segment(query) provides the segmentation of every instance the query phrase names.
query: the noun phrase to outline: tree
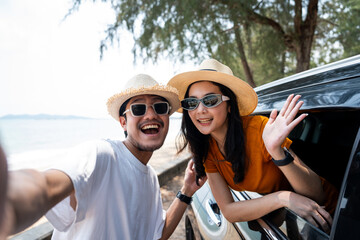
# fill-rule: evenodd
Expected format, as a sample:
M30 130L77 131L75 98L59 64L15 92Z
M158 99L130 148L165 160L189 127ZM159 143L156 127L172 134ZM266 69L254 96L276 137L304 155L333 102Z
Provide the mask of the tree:
M189 59L202 59L209 56L218 59L231 67L235 75L244 77L252 87L256 86L253 75L257 78L256 83L264 83L291 73L304 71L310 68L312 51L322 41L329 45L339 42L352 53L358 51L358 44L347 41L347 38L340 39L339 34L324 34L336 25L330 21L322 21L321 18L337 16L342 13L336 6L346 6L345 0L338 0L334 1L326 0L321 1L315 0L295 0L291 1L279 0L184 0L180 1L168 0L111 0L112 7L117 15L116 21L106 30L107 36L100 44L101 55L107 47L118 36L120 29L126 29L133 33L135 44L133 51L135 56L140 56L147 60L156 61L160 55L185 61ZM74 4L73 10L80 6L82 0L73 0ZM319 4L321 12L324 16L319 16ZM292 65L294 58L297 66ZM358 20L354 12L353 19ZM352 30L352 26L348 26L347 30ZM354 9L347 7L351 13ZM319 21L322 28L319 32ZM328 38L333 40L327 43ZM355 36L352 31L351 36ZM345 47L348 42L349 47Z
M328 39L332 42L338 42L341 44L343 53L341 57L347 57L355 55L360 53L360 2L357 0L339 0L334 6L329 9L328 15L331 16L331 23L336 26L330 33L333 34ZM333 58L336 60L339 57L335 55Z

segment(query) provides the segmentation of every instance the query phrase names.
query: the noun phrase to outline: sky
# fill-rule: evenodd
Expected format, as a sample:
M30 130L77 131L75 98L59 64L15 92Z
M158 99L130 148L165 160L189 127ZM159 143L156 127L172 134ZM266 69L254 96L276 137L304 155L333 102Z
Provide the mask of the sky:
M132 36L124 30L121 32L120 45L116 44L105 51L102 61L99 50L100 42L105 36L106 26L114 21L115 15L108 3L94 3L90 1L83 2L78 11L63 19L71 6L71 2L67 0L0 0L0 117L9 114L44 114L74 115L101 118L110 118L106 109L106 102L109 97L121 90L126 81L135 75L141 73L149 74L162 84L166 84L169 79L177 73L196 69L192 63L174 65L174 61L162 60L156 64L149 63L144 64L139 57L135 65L131 50L133 46Z

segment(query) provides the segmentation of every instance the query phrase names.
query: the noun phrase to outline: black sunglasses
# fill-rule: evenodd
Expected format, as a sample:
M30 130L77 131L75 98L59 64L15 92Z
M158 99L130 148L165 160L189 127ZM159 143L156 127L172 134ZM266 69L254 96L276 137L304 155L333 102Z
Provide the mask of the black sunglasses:
M196 98L186 98L181 101L181 105L183 109L190 111L195 110L198 106L201 101L206 108L212 108L218 106L221 102L230 100L230 98L226 96L219 94L210 94L200 99Z
M130 108L124 111L123 115L128 112L130 111L133 117L140 117L145 115L147 111L148 105L147 105L144 103L135 103L130 105ZM150 105L154 110L156 114L160 115L164 115L168 114L171 108L167 102L158 102L151 105Z

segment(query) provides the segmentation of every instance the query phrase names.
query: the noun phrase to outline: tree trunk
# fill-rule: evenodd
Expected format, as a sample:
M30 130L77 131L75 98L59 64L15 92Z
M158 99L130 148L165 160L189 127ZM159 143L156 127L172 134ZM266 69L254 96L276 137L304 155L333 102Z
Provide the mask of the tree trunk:
M259 24L266 25L270 26L282 36L285 45L288 49L288 51L295 51L297 61L296 72L300 72L309 69L310 65L311 50L314 37L315 31L317 25L318 9L318 0L309 0L307 8L307 15L305 21L302 20L302 13L303 11L302 0L295 0L295 5L294 12L295 10L294 25L294 31L286 33L280 24L274 20L267 17L259 14L255 12L251 9L247 9L247 16L248 20L252 21Z
M236 24L234 24L234 31L237 45L241 61L245 75L246 80L252 87L256 87L256 85L253 79L253 76L249 66L247 60L244 49L239 28L240 27Z
M247 55L248 59L252 60L253 58L253 53L252 44L251 37L252 39L251 29L248 22L245 22L243 25L244 27L246 39L246 43L248 47Z
M311 47L312 43L307 42L309 41L304 42L303 40L300 45L296 47L296 57L297 61L296 68L296 73L298 73L309 69L310 65L310 57ZM308 50L310 47L310 51Z
M300 72L310 69L311 50L313 42L315 31L317 25L318 7L318 0L310 0L307 7L307 16L304 22L302 20L302 5L301 0L295 0L295 12L294 25L296 36L296 42L295 47L297 63L296 68L296 73Z

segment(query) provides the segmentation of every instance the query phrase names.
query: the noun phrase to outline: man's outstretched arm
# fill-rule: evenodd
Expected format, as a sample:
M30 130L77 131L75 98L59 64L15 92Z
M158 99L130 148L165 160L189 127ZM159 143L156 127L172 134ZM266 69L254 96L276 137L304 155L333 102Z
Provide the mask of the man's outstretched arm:
M11 233L13 234L21 231L30 226L40 218L49 210L58 203L73 192L74 188L71 180L64 172L57 170L50 170L43 172L31 169L23 169L25 170L11 171L9 173L6 209L7 219L11 219L12 221Z
M166 218L161 239L168 239L172 234L179 223L188 205L177 198L175 198L166 213ZM194 163L191 159L188 163L185 173L184 181L184 185L181 189L181 193L189 197L190 197L207 181L206 177L199 180L200 187L196 183L196 175L195 170L193 167Z

